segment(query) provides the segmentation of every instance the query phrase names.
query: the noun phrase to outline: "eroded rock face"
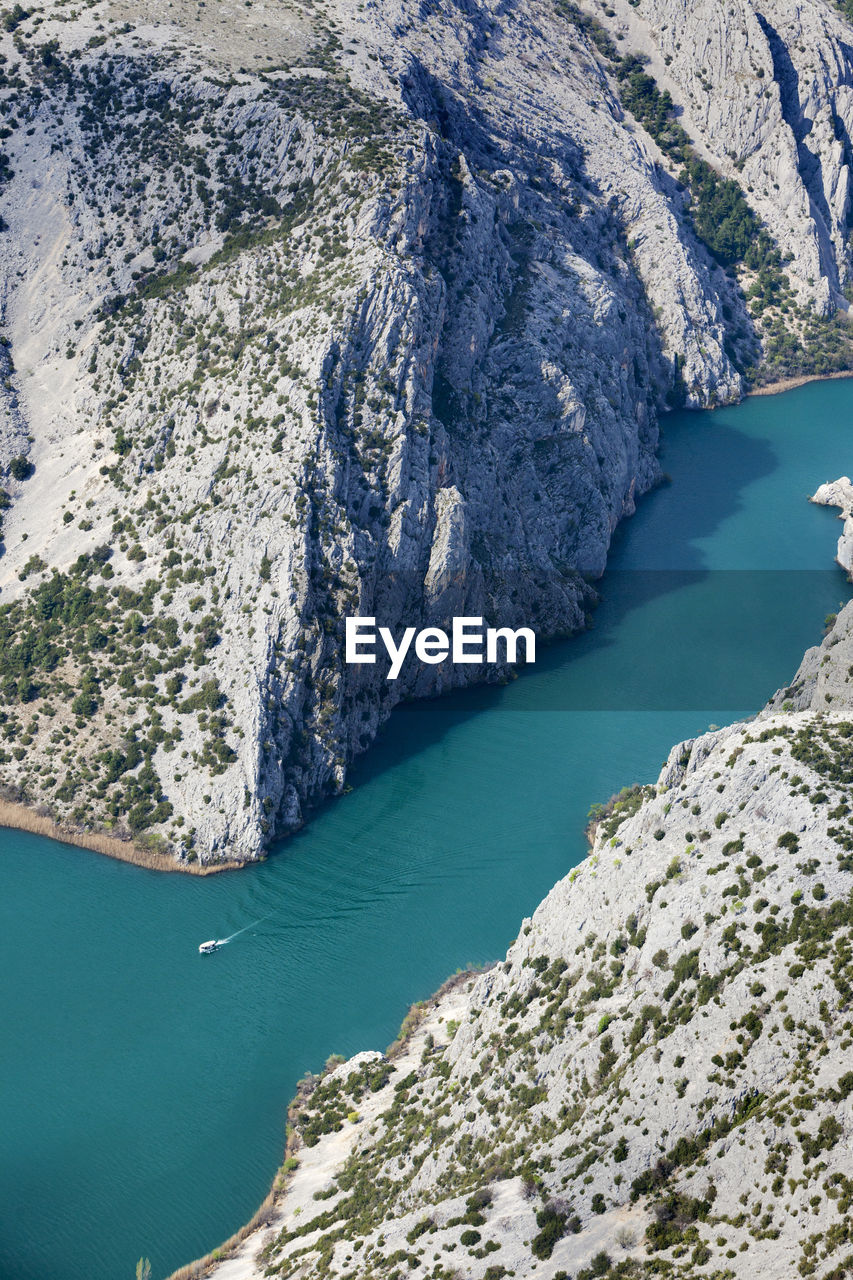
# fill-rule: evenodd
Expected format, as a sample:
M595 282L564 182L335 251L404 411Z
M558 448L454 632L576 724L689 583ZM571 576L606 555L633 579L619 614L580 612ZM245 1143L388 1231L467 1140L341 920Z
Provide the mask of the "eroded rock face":
M852 1227L849 1166L853 1144L850 995L853 978L853 827L851 821L853 605L847 605L824 644L809 654L793 685L803 687L796 710L786 689L756 718L675 746L656 785L622 794L601 820L590 857L554 888L523 927L503 963L437 997L400 1058L351 1061L320 1082L292 1116L303 1141L298 1168L278 1201L272 1222L239 1250L240 1275L344 1276L357 1252L359 1276L381 1277L405 1263L433 1275L645 1276L662 1272L678 1277L826 1275L842 1263Z
M448 11L444 6L338 4L322 20L275 3L228 18L180 3L132 12L120 3L73 17L58 6L12 16L2 40L10 135L4 140L2 262L4 556L0 562L3 728L0 780L9 793L82 828L110 827L202 862L257 859L273 836L296 828L312 802L343 787L347 766L401 697L430 694L484 674L482 668L408 666L392 686L380 667L344 667L342 616L373 614L394 630L469 613L554 636L582 627L590 579L603 572L612 531L656 479L657 413L668 404L708 405L743 393L742 366L760 357L760 343L742 295L694 234L685 198L651 138L622 111L613 52L579 9L536 2Z
M839 508L839 518L844 521L843 530L838 540L836 562L849 573L853 570L853 485L848 477L844 476L838 480L821 485L810 500L814 503Z
M853 133L853 69L849 26L836 6L828 2L791 4L778 0L762 3L740 0L722 6L700 0L613 0L614 17L602 16L603 23L623 33L627 45L647 51L659 82L670 90L683 111L683 124L717 168L744 186L750 202L792 258L788 267L800 290L828 313L837 306L848 308L844 292L849 272L851 137Z

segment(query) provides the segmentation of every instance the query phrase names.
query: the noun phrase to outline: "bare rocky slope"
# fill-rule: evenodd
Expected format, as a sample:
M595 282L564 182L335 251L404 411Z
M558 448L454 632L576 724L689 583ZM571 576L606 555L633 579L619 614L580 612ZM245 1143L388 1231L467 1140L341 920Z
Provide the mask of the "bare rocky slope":
M430 1277L434 1280L622 1277L841 1279L853 1269L853 1069L853 823L853 604L846 606L821 646L808 652L796 677L759 716L675 746L656 785L625 792L600 814L590 856L551 891L522 929L503 962L477 977L460 979L409 1018L410 1035L400 1056L364 1053L304 1085L289 1115L294 1129L280 1191L262 1226L210 1273L219 1280L261 1277Z
M850 28L825 0L787 7L656 3L583 9L566 0L446 5L395 3L313 5L89 2L76 8L60 1L0 13L0 214L3 557L0 561L0 780L6 798L37 806L80 831L105 829L198 863L259 858L272 837L297 827L310 803L343 787L348 764L401 697L435 693L484 669L408 666L394 685L379 667L345 667L340 636L344 614L371 614L394 629L469 613L559 636L581 627L615 526L656 479L657 413L677 403L697 407L739 398L750 379L844 367L851 362L840 307L849 277ZM689 68L703 39L706 111ZM647 52L660 85L629 54ZM801 85L795 119L789 61Z
M851 29L844 16L845 4L792 4L777 0L758 4L743 0L723 5L693 3L689 0L615 0L603 7L602 21L632 47L649 53L651 69L662 88L668 88L681 108L683 125L720 172L746 186L752 205L791 257L787 270L799 289L827 311L844 302L848 279L851 138L853 129L853 79L850 62Z

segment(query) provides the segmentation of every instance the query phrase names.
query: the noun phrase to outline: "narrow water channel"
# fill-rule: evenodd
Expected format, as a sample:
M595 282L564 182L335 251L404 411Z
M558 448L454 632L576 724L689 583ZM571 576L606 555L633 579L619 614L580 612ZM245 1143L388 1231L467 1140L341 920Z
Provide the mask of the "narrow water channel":
M335 1053L387 1045L411 1002L426 995L457 967L497 958L546 891L586 853L582 829L589 805L628 783L653 779L673 742L757 709L795 670L804 647L819 640L825 616L849 596L845 576L831 567L838 527L833 514L805 501L818 484L853 468L853 381L835 381L711 413L673 416L666 422L661 464L672 476L619 532L592 632L543 652L535 670L509 686L401 709L352 777L354 791L331 805L260 867L203 881L152 873L30 835L0 830L0 1275L6 1280L131 1280L138 1256L150 1255L156 1279L224 1239L254 1211L281 1159L285 1108L299 1076ZM231 933L266 916L214 956L198 957L199 941Z

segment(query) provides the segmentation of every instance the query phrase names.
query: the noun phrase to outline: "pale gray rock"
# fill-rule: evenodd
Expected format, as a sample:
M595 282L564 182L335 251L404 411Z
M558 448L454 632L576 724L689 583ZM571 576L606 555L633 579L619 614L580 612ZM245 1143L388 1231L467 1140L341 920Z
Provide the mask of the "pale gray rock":
M844 521L843 530L838 540L836 562L849 573L853 570L853 485L848 477L843 476L839 480L821 485L810 500L814 503L839 508L839 518Z
M823 645L807 654L796 682L804 685L796 706L775 699L757 719L713 731L674 747L656 784L621 799L599 823L590 856L544 898L501 963L431 1001L402 1056L359 1072L361 1057L336 1069L293 1116L297 1133L308 1135L318 1119L350 1108L359 1115L295 1152L298 1167L277 1199L271 1222L211 1274L252 1280L273 1267L292 1277L349 1275L357 1249L360 1276L388 1276L403 1262L430 1270L434 1260L474 1280L501 1266L518 1277L575 1275L604 1251L611 1267L632 1257L639 1276L663 1262L679 1280L716 1274L781 1280L843 1268L852 1222L849 1173L853 1144L850 995L853 976L853 855L851 742L853 605L847 605ZM542 1243L549 1213L560 1215L551 1250Z
M660 87L668 89L683 112L682 123L717 169L743 186L748 200L790 258L787 268L803 297L828 315L837 307L847 310L845 290L850 278L849 231L853 121L853 43L849 26L831 0L790 3L786 0L735 0L722 6L694 0L615 0L604 7L590 2L586 9L622 36L627 47L647 52Z
M320 18L272 0L223 17L214 7L148 0L139 12L113 0L95 13L46 4L0 37L17 123L3 145L9 167L2 191L0 353L0 464L25 454L35 474L6 479L0 602L31 610L32 593L106 546L113 557L85 580L112 592L107 632L66 633L66 660L34 675L52 698L20 703L18 674L3 694L10 719L0 780L7 793L85 829L140 834L201 863L254 860L346 781L347 769L400 699L507 674L501 669L407 666L392 686L380 668L344 666L342 616L375 615L394 630L444 622L455 612L536 629L541 639L580 629L615 528L657 480L658 413L679 399L696 408L739 398L745 386L733 360L757 359L760 350L741 296L693 233L683 196L655 144L622 110L612 70L581 10L540 0L458 7L336 0ZM797 66L806 36L827 67L807 103L815 126L798 144L816 158L812 177L784 128L782 161L770 154L783 103L770 63L770 38L744 0L722 11L643 1L597 19L634 24L619 46L650 44L676 96L691 86L688 61L719 81L705 115L685 115L699 146L746 185L815 307L824 308L846 280L840 229L847 205L843 131L829 135L827 110L846 121L844 28L820 0L798 6L796 23L770 10ZM113 777L130 740L148 744L147 800L136 802L140 762ZM86 669L97 687L97 712L75 718L70 708ZM769 96L743 78L754 50ZM57 735L74 734L75 749L50 766ZM813 209L818 175L831 213L821 224ZM770 208L775 173L785 198L781 213ZM154 611L130 625L134 599Z

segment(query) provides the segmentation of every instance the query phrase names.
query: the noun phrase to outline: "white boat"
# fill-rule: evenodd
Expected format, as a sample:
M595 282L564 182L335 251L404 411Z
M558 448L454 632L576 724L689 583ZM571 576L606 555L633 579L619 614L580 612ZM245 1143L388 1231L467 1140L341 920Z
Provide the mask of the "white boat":
M221 943L217 940L209 940L199 945L199 954L206 954L214 952L219 949Z

